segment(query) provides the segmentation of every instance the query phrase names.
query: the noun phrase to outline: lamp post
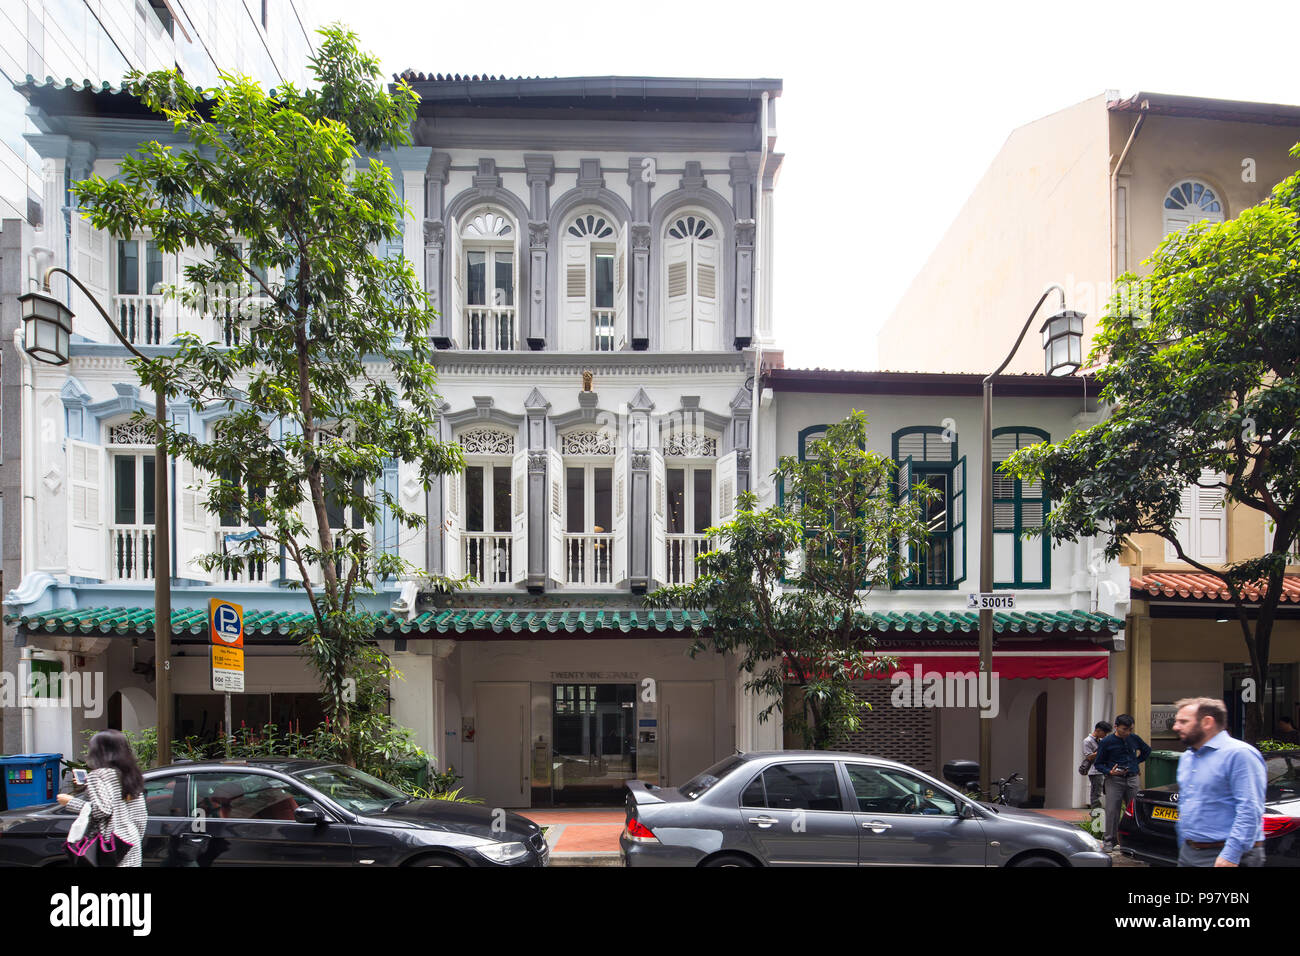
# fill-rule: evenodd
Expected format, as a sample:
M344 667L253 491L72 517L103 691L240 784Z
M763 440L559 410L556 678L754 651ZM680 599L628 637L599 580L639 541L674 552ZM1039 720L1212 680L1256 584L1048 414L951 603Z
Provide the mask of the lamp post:
M1045 289L1031 312L1010 352L994 372L983 379L983 395L982 460L985 471L981 479L980 569L980 592L989 594L993 588L992 408L992 388L994 380L1012 360L1036 315L1053 290L1059 291L1061 305L1058 312L1046 320L1042 327L1046 374L1055 377L1071 376L1082 364L1081 349L1084 313L1065 310L1065 289L1060 284L1052 284ZM989 682L984 692L991 693L992 671L993 609L983 607L979 612L979 632L980 680ZM980 788L986 794L990 788L992 753L992 717L981 711L979 726L980 750Z
M171 552L169 540L170 521L166 443L165 439L166 401L163 391L156 389L155 512L154 578L155 582L155 662L157 713L158 765L163 766L171 763L172 715L173 707L170 680L170 576ZM64 275L85 294L126 349L137 358L149 361L124 335L105 309L80 280L66 269L55 266L46 271L40 292L29 292L19 296L24 327L24 350L35 359L45 364L66 365L70 358L71 310L51 294L50 279L56 272Z

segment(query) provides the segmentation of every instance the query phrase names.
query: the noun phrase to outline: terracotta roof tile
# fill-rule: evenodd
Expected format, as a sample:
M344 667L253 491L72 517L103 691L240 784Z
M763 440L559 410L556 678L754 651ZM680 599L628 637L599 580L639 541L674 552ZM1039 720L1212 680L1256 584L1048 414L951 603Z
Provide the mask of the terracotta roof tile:
M1216 575L1199 572L1152 572L1131 581L1131 589L1134 597L1175 597L1229 602L1232 598L1225 581ZM1287 574L1283 579L1281 602L1300 603L1300 574ZM1252 602L1261 600L1266 589L1262 581L1243 589L1244 596Z

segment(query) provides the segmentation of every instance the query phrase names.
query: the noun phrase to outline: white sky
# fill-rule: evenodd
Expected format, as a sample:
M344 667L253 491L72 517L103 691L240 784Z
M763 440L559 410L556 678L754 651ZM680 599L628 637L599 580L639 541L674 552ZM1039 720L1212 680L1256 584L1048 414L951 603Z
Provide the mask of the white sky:
M409 0L300 0L305 15L348 24L387 70L518 76L637 75L780 78L785 86L777 107L778 151L786 154L776 192L775 335L790 367L874 368L876 333L1013 128L1109 89L1300 104L1292 38L1300 25L1300 5L1293 0L1097 3L997 2L837 3L815 0L790 3L626 2L507 0L462 4ZM842 206L845 180L858 197L852 207ZM859 218L870 222L863 248L857 245ZM599 30L587 28L595 8Z

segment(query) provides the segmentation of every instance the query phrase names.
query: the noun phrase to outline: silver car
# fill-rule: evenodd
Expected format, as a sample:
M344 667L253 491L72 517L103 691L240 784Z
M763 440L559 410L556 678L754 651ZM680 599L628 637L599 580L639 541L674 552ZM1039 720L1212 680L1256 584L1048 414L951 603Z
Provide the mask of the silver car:
M638 781L627 783L626 824L619 844L627 866L889 866L912 865L975 866L1111 866L1111 861L1096 839L1074 825L1031 811L975 802L950 787L904 764L857 754L820 751L782 751L731 755L678 788L663 788Z

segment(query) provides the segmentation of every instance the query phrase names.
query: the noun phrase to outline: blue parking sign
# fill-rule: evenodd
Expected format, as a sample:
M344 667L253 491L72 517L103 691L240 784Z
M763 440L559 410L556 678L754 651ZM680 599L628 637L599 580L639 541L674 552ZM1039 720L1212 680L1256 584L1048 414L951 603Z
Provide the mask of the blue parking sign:
M212 644L230 647L243 647L243 617L242 606L221 599L213 598L209 603L210 640Z

